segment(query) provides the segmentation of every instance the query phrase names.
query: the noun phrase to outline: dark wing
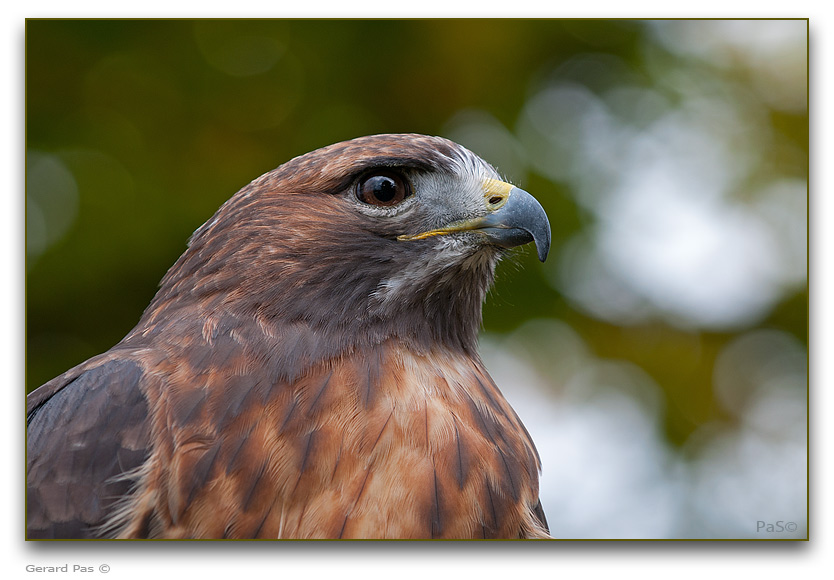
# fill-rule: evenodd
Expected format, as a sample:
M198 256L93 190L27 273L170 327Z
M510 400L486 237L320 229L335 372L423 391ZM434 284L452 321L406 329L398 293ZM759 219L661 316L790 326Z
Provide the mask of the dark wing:
M549 533L550 531L547 522L545 514L540 500L539 500L534 510L534 513L543 529Z
M139 387L143 372L135 361L110 359L73 377L72 371L30 394L27 418L27 538L88 538L97 536L97 527L102 524L113 504L131 491L132 481L122 475L140 467L147 457L150 443L147 402Z

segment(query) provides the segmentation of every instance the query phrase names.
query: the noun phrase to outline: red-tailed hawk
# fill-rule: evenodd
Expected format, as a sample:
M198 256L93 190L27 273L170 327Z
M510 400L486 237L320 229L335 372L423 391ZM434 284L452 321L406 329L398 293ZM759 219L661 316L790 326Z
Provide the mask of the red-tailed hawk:
M188 248L161 281L160 289L134 329L121 342L42 386L27 397L27 538L543 538L549 535L538 495L539 458L529 435L486 371L476 350L482 305L504 249L534 241L541 261L549 251L550 227L543 208L531 195L502 181L491 166L466 149L443 138L406 134L369 136L326 147L292 160L245 186L191 237Z

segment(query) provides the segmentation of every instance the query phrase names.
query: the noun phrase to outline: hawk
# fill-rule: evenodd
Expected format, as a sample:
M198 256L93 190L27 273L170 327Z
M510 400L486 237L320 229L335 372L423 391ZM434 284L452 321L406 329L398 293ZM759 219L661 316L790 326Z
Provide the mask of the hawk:
M543 208L530 194L503 181L494 168L464 147L440 137L400 134L367 136L325 147L293 159L250 183L228 200L190 239L186 251L168 271L136 327L120 343L41 386L27 398L27 538L546 538L548 529L538 495L539 457L528 432L486 371L476 348L482 307L498 261L506 250L533 241L543 262L550 246L550 227Z

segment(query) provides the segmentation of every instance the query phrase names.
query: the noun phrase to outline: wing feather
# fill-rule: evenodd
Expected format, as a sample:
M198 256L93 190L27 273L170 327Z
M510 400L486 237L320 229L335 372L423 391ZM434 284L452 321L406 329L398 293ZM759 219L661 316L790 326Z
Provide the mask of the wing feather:
M52 383L45 385L48 396L35 391L30 398L27 432L27 538L95 538L109 511L119 499L130 493L133 483L129 475L144 464L149 450L148 407L139 386L143 373L141 367L134 361L110 359L82 372L59 385Z

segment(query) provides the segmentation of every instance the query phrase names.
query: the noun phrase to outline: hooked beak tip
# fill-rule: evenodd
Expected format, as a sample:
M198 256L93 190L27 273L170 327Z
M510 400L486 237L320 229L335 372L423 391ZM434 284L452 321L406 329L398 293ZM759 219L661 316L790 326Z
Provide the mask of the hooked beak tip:
M530 193L513 186L505 204L493 213L485 218L481 226L494 243L503 247L513 247L531 242L535 243L538 258L541 262L545 261L549 253L551 242L551 229L546 213L541 205Z

